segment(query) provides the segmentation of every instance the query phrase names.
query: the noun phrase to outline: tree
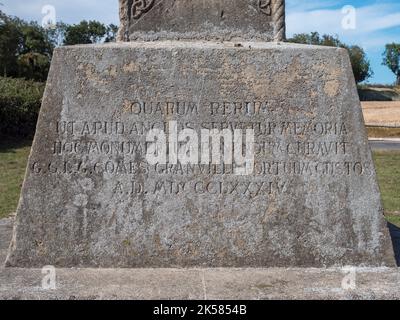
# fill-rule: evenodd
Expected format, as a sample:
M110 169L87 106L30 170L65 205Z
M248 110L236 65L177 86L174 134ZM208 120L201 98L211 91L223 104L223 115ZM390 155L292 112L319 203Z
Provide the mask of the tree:
M53 50L54 50L54 46L48 37L46 32L44 28L40 26L35 22L26 23L22 22L20 28L23 38L23 45L21 49L21 54L32 52L40 54L49 58L51 58Z
M19 74L25 78L43 82L46 81L50 66L50 62L48 57L42 54L34 52L29 52L24 54L19 55L17 63L19 68Z
M64 44L67 45L84 44L99 43L106 35L107 31L107 27L103 24L97 21L90 21L88 22L84 20L78 24L74 25L67 26L66 29Z
M68 25L62 22L58 22L54 27L50 27L45 29L47 37L54 47L58 47L63 45L65 41L66 32L67 32Z
M372 76L373 72L371 68L370 62L367 58L365 51L361 47L357 46L349 46L341 42L337 36L326 35L326 34L321 37L318 32L313 32L309 34L298 34L294 35L292 39L288 39L288 42L305 44L312 45L319 45L326 46L339 47L347 49L349 53L350 58L355 79L357 83L363 82Z
M355 46L346 47L344 47L348 49L352 66L352 67L356 82L359 83L364 81L369 78L373 75L373 72L371 68L369 60L368 60L365 52L361 47L354 45Z
M22 44L23 40L22 34L14 20L6 15L0 10L0 66L3 77L12 76L16 76L18 71L17 66L17 58L19 50Z
M329 35L324 35L321 37L318 32L312 32L309 34L295 34L293 38L289 39L288 38L288 42L303 44L328 46L339 47L341 46L341 43L337 36L336 37Z
M15 17L8 16L0 11L0 66L3 76L24 77L22 78L44 81L47 77L47 75L50 65L51 58L54 47L44 29L35 22L26 22Z
M384 56L383 65L386 65L396 76L396 85L400 85L400 44L393 43L391 44L387 44L385 49Z
M111 24L107 26L106 38L105 41L106 43L111 42L115 42L116 40L117 35L118 31L118 26L114 25L115 24Z
M23 44L19 53L18 57L19 75L27 79L32 79L38 81L45 81L49 70L54 46L47 35L45 29L40 26L35 22L27 23L23 22L20 27L23 38Z
M36 22L27 22L16 17L12 17L7 15L0 10L0 75L8 77L19 77L41 81L46 80L49 69L53 51L55 47L63 45L86 44L115 41L118 28L116 25L111 24L107 26L97 21L83 21L75 25L70 25L60 22L53 28L44 28Z

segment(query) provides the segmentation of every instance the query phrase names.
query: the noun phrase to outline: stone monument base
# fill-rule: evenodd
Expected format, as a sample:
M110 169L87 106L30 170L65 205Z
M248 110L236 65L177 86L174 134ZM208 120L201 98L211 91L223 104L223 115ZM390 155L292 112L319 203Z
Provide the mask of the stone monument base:
M154 41L119 44L79 46L56 48L16 219L16 225L7 265L15 267L91 267L108 268L273 267L394 266L394 256L383 214L379 190L349 57L345 49L277 43L251 42ZM255 138L254 169L246 174L236 174L232 167L215 164L182 165L169 158L168 163L150 164L146 157L146 135L151 128L172 130L171 123L199 134L203 130L252 130Z
M399 285L400 273L397 268L366 268L354 269L356 276L356 289L350 289L342 286L344 278L354 271L347 269L323 269L313 268L287 269L283 268L237 269L224 268L220 269L56 269L56 290L42 288L41 283L43 276L41 269L20 269L0 268L0 300L205 300L358 300L362 299L373 300L400 300L400 289Z
M56 289L47 289L42 287L42 279L47 273L43 274L41 269L29 269L7 268L0 267L0 300L118 300L124 299L135 300L178 300L187 299L200 300L207 299L211 300L284 299L341 299L400 299L400 269L392 268L321 269L309 268L286 269L282 268L236 269L221 268L217 269L55 269ZM0 264L5 260L13 223L13 219L0 220ZM349 276L350 272L355 272L355 289L341 286L345 277ZM393 238L398 251L400 248L400 229L393 227Z

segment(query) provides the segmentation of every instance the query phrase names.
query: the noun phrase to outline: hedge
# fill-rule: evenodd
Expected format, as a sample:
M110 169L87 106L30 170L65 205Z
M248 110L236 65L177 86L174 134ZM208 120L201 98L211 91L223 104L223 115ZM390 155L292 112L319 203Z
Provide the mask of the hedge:
M45 85L44 83L36 82L29 80L19 79L0 77L0 134L9 136L24 137L33 137L35 130Z

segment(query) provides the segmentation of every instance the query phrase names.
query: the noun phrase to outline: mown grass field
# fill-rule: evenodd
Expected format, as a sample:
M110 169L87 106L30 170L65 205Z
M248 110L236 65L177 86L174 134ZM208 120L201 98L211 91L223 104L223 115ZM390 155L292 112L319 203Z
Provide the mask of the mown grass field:
M20 191L23 181L27 160L29 155L31 142L29 141L19 141L10 137L5 138L0 136L0 218L6 217L11 213L15 212L18 203Z
M400 152L396 151L380 151L378 152L374 152L374 158L383 201L387 218L392 223L400 226Z
M5 139L0 137L0 218L4 218L15 211L18 203L20 191L24 176L27 160L30 150L31 141L20 141L10 138ZM374 152L374 156L385 209L388 220L396 225L400 226L400 152L387 152L381 151L379 152Z

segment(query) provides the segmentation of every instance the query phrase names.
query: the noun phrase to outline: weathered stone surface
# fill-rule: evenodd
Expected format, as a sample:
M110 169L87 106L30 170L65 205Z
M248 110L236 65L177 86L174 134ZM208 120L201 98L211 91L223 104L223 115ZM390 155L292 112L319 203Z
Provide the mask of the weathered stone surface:
M12 233L14 220L13 218L7 218L5 219L1 219L0 222L0 265L4 265L8 251Z
M400 300L400 271L396 268L364 268L356 269L356 288L353 290L342 288L344 277L350 273L340 269L286 269L282 268L242 269L225 268L219 269L56 269L56 290L43 289L41 285L43 277L41 269L0 268L0 300L141 300L292 300L358 300L362 299L383 300Z
M349 58L345 49L284 44L252 43L175 42L166 41L67 47L56 49L19 207L8 266L31 267L54 266L129 267L317 267L343 265L394 266L394 255L383 216L379 191ZM252 175L234 176L228 166L224 174L221 166L150 166L145 159L145 134L152 125L162 129L169 121L177 121L180 128L209 129L254 128L256 141L255 171Z
M120 29L118 37L120 41L139 40L157 40L164 39L175 40L179 39L214 40L245 40L282 41L285 37L285 0L170 0L120 0Z
M50 300L59 299L75 300L112 299L151 299L158 300L191 299L229 300L238 299L372 299L400 299L400 273L398 268L373 268L297 269L276 268L244 269L222 268L212 269L55 269L55 290L43 288L41 284L45 273L40 269L30 269L4 268L0 267L0 300L20 299L46 299ZM3 254L6 250L6 244L11 237L12 219L0 220L0 264L4 261ZM392 226L397 252L399 248L399 228ZM348 281L343 281L345 277L349 280L349 275L354 275L351 289ZM343 282L348 286L343 287Z

